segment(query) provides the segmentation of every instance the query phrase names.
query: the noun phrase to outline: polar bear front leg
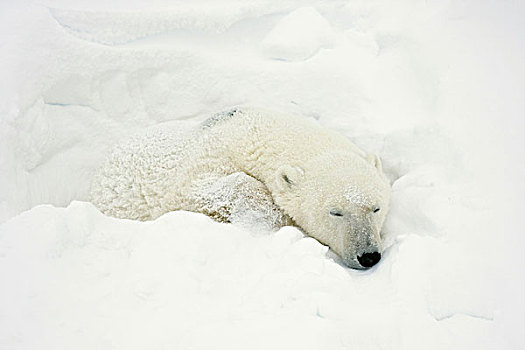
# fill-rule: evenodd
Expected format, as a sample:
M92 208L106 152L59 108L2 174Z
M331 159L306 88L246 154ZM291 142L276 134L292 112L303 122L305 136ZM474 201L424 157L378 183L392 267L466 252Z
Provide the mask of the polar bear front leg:
M196 211L201 212L221 222L229 222L253 229L262 230L275 230L283 226L292 224L291 219L276 206L270 193L264 184L256 179L242 172L237 172L226 176L222 176L215 174L211 174L202 177L193 183L192 191L196 206Z

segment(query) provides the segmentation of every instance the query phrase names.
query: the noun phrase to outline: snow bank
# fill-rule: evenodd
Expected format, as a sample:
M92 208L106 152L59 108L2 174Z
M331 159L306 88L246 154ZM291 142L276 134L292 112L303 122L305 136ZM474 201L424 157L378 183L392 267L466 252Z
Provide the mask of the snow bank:
M96 347L123 349L159 348L169 347L202 349L206 348L257 349L300 347L304 349L377 348L416 348L421 344L432 344L431 348L457 348L458 343L494 342L494 331L490 326L491 310L465 309L458 315L441 310L439 303L430 303L435 314L427 312L425 287L434 278L427 272L446 247L436 240L413 236L402 239L396 252L389 251L384 262L370 272L349 271L325 256L327 248L311 238L305 237L295 228L287 227L274 234L255 235L230 225L215 223L205 216L184 212L169 213L153 222L136 222L105 217L89 203L74 202L66 208L39 206L18 216L2 226L0 233L0 279L10 282L2 287L0 330L0 347L12 349L91 349ZM447 336L449 328L468 326L472 333L459 336Z
M455 3L366 1L320 2L219 1L187 4L97 1L90 3L52 0L36 3L29 1L0 5L1 78L0 97L0 222L0 348L19 349L46 348L273 348L382 349L451 348L518 349L524 346L519 327L524 311L522 207L524 168L521 162L525 80L522 20L525 9L520 3L470 2ZM191 125L216 112L238 104L249 104L301 114L343 133L365 149L381 154L384 168L393 182L392 209L384 228L386 250L382 263L366 273L344 269L326 248L290 227L268 236L214 223L202 216L186 213L170 213L149 224L104 218L85 201L93 172L114 142L147 126L176 121Z
M262 42L262 47L266 55L271 58L292 61L308 59L316 53L322 48L331 48L335 39L335 35L328 21L312 7L303 7L292 12L282 19L279 22L267 35Z

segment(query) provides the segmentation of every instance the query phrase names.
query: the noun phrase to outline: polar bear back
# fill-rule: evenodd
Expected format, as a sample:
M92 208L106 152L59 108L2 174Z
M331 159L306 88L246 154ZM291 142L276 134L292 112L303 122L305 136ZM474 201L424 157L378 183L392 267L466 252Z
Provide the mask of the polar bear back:
M242 172L254 177L264 184L268 184L279 167L285 164L303 163L319 154L327 152L345 152L364 157L364 153L341 135L321 127L311 120L298 116L249 108L237 108L211 117L198 126L188 129L177 123L156 126L117 145L94 177L90 193L92 202L103 212L114 217L141 220L151 220L169 211L182 210L199 211L192 194L196 183L214 177Z

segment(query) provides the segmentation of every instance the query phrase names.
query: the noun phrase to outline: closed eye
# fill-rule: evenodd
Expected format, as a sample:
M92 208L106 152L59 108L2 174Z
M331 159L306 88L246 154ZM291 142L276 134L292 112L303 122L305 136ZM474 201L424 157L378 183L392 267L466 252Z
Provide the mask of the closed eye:
M377 207L372 211L375 213L379 212L381 210L379 209L381 208Z
M330 215L339 217L343 216L343 214L340 210L334 209L333 209L330 211Z

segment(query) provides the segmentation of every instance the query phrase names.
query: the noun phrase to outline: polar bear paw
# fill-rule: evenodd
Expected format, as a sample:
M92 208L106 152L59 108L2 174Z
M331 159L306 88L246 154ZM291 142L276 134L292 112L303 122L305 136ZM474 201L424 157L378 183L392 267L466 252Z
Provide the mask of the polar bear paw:
M281 209L276 206L270 193L263 183L243 172L238 172L225 176L210 174L195 181L193 185L193 196L197 205L196 211L201 212L220 222L232 223L255 230L276 230L283 226L291 225L292 221Z

